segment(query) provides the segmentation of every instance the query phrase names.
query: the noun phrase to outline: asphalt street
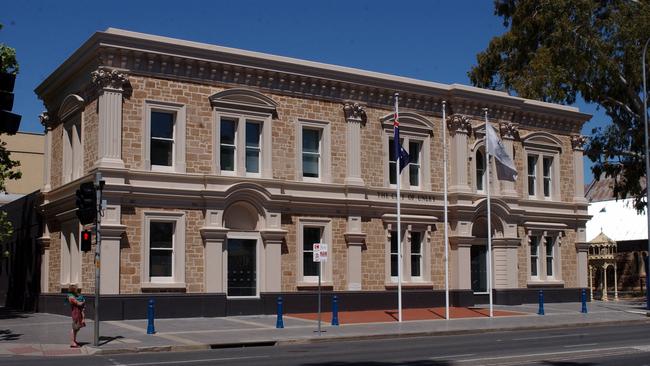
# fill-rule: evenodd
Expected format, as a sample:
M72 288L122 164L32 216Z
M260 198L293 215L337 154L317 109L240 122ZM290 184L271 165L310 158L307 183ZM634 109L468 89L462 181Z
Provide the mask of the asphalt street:
M175 353L149 353L95 356L35 358L14 356L9 358L0 358L0 366L37 365L49 366L75 364L104 366L205 365L282 365L337 366L366 365L374 366L407 365L433 366L438 365L582 365L650 365L650 326L645 323L640 325L612 326L595 326L545 330L479 333L466 335L401 338L285 345L281 346L220 349L206 351Z

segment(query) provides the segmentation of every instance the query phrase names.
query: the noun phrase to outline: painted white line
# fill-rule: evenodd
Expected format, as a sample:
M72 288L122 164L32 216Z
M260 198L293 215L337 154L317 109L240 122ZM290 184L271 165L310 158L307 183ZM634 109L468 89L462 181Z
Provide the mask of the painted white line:
M187 339L176 336L171 334L165 333L157 333L153 335L155 336L187 345L198 345L202 343ZM129 324L119 321L107 321L104 323L108 323L115 326L130 330L135 331L139 333L146 334L146 329L142 328Z
M646 345L642 346L634 346L633 348L643 352L650 352L650 345Z
M577 347L590 346L594 346L598 344L599 343L590 343L588 344L583 344L569 345L565 345L564 348L572 348Z
M265 355L263 356L255 356L235 357L223 358L201 359L190 360L168 361L159 361L153 362L139 363L123 364L123 366L143 366L152 365L175 364L181 364L202 363L209 362L232 361L238 360L253 359L267 358L270 356Z
M275 328L275 326L272 326L267 324L250 321L242 319L225 317L224 319L228 321L254 326L257 328L265 328L269 329L271 328Z
M580 333L578 334L572 334L558 335L544 336L532 337L518 338L514 338L511 340L516 341L537 340L546 339L560 338L567 337L582 336L586 336L590 334L586 333Z
M174 335L164 334L154 334L155 336L176 342L182 343L186 345L199 345L203 344L203 343L191 340Z
M102 323L107 323L111 325L115 325L115 326L134 331L141 333L146 333L146 329L144 328L139 327L120 321L105 321Z
M430 360L436 360L452 358L467 357L477 355L475 354L458 354L454 355L443 355L432 357L431 356Z
M493 360L498 360L518 358L535 357L545 356L564 355L579 353L587 353L602 354L602 352L615 351L632 350L637 351L636 347L640 346L624 346L622 347L616 347L580 350L562 351L539 353L518 355L502 356L489 357L469 359L458 360L457 362L477 362Z

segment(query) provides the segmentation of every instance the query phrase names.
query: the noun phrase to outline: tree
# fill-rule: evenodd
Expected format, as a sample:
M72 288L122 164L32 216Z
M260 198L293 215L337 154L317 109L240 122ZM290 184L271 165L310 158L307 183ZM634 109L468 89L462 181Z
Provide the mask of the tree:
M0 192L6 192L6 188L5 184L8 179L19 179L22 173L16 169L20 166L20 162L12 160L9 152L6 148L6 143L0 140ZM18 74L18 64L16 58L15 49L0 43L0 73L9 73ZM0 243L13 235L13 227L7 216L6 212L0 210ZM2 29L2 24L0 24L0 29Z
M640 211L646 205L641 178L645 176L645 161L641 64L642 47L650 34L650 0L495 0L495 15L502 17L507 31L491 40L486 50L477 55L477 63L468 74L472 83L477 86L505 91L527 98L572 105L579 96L603 109L612 122L603 129L594 129L585 153L593 163L592 171L596 180L604 176L614 178L613 192L616 198L634 197L635 207Z

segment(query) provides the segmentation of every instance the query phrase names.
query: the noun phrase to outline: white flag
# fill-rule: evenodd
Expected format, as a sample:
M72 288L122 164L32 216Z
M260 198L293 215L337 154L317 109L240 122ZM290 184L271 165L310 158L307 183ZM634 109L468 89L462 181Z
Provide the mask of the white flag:
M517 171L515 165L502 142L498 137L492 126L486 125L486 135L488 140L488 153L496 158L497 176L499 180L515 181L517 177Z

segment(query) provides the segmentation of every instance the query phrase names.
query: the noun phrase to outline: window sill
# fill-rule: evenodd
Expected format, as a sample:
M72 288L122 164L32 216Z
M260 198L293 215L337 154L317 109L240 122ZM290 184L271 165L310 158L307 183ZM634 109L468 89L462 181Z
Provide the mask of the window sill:
M527 283L527 287L531 288L538 287L564 287L565 284L563 280L528 280Z
M149 290L150 291L179 292L186 292L186 283L182 282L171 282L167 283L161 282L142 282L141 285L141 290L145 291Z
M406 282L402 281L402 287L405 288L414 289L421 288L432 289L433 287L433 283L428 281L412 281ZM397 282L391 282L393 281L389 282L385 282L385 288L388 289L395 289L399 286Z
M297 282L296 287L300 290L317 289L318 287L318 282ZM321 288L326 288L333 289L333 282L331 281L322 281L321 284Z

